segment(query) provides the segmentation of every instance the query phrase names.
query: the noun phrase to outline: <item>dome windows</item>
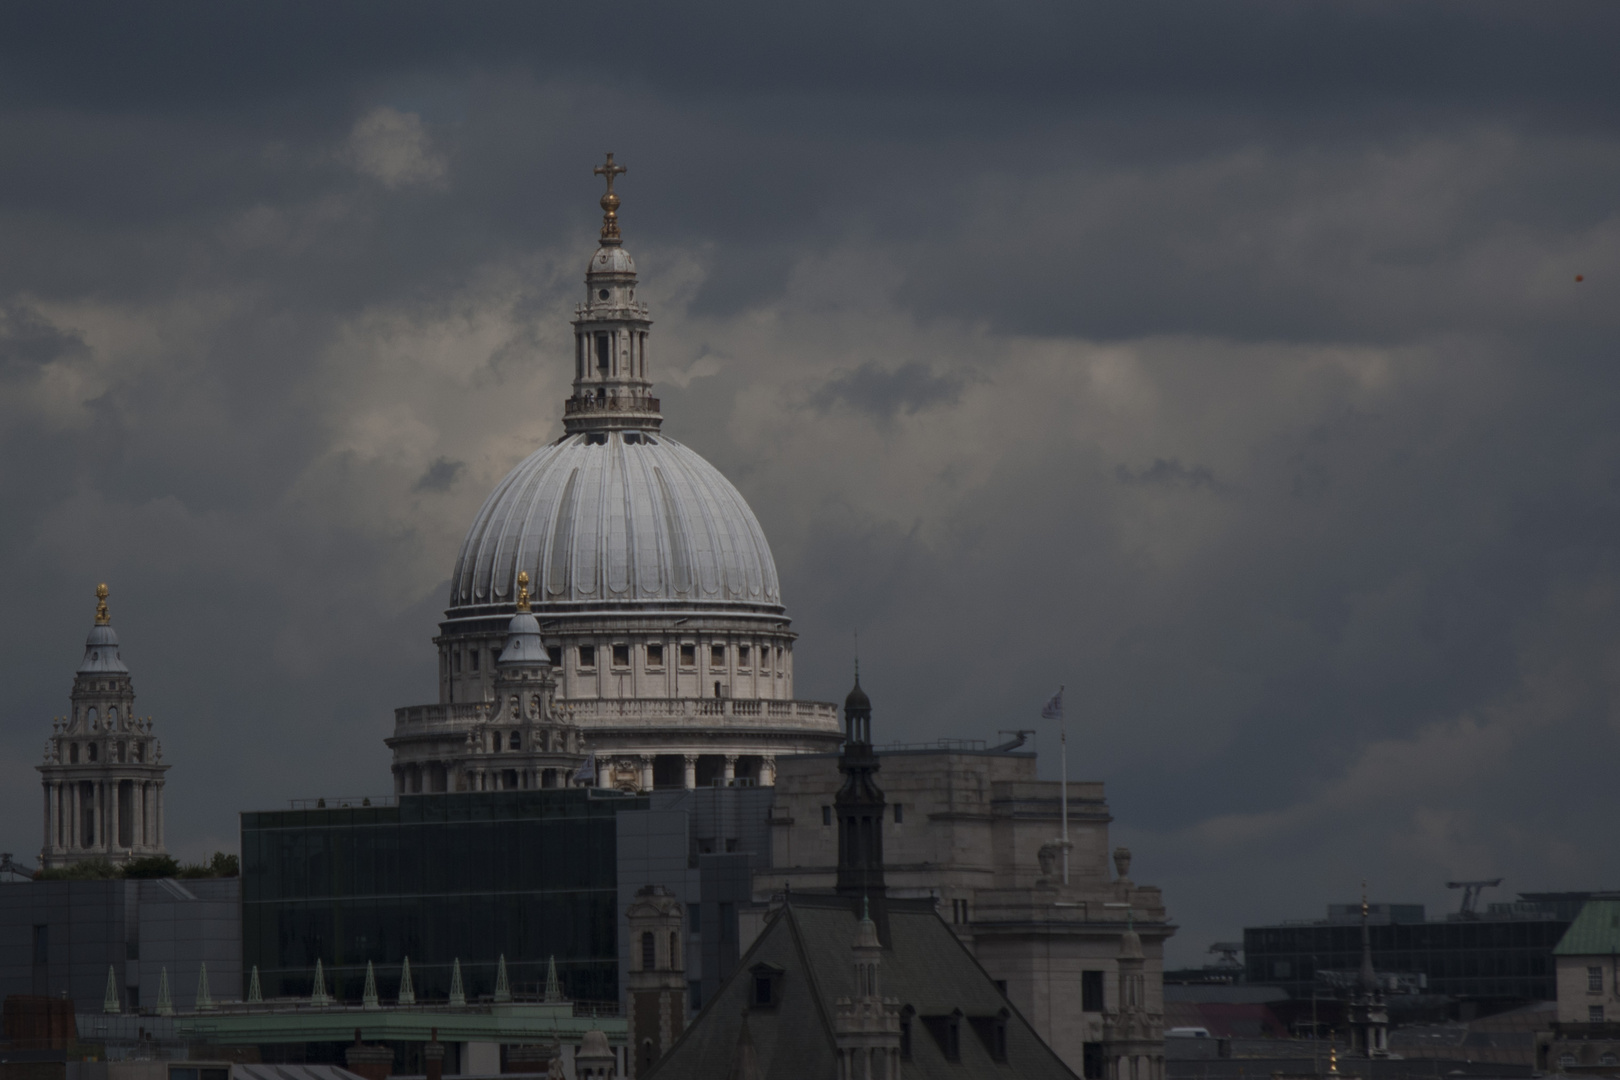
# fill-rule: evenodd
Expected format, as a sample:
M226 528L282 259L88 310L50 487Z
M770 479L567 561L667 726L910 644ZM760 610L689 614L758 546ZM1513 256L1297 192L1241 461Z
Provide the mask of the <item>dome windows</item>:
M610 298L610 293L608 289L603 288L598 291L598 299L605 301Z

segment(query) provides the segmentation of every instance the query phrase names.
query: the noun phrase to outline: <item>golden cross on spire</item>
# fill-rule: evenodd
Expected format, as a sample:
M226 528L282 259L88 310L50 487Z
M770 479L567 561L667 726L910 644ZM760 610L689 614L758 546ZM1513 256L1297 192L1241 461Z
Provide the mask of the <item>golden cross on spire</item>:
M526 571L520 571L517 578L518 590L516 609L518 613L526 613L531 611L529 587L529 576Z
M616 212L620 202L619 197L613 192L613 183L615 176L627 172L627 167L615 163L613 153L608 151L604 164L597 166L593 170L594 175L604 176L606 180L606 191L600 201L604 214L601 239L604 243L617 243L620 238Z
M107 625L111 622L107 604L108 588L104 582L96 587L96 595L98 599L95 620L96 625Z

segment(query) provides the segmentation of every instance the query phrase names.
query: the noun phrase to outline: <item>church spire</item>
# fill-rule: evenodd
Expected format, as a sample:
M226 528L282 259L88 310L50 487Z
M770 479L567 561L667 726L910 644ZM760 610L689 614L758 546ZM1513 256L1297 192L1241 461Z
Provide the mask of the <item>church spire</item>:
M882 838L886 804L885 795L874 779L881 766L871 744L871 703L857 680L845 701L845 742L838 764L844 780L834 800L839 826L836 892L859 902L863 917L872 916L881 939L887 941L887 917Z

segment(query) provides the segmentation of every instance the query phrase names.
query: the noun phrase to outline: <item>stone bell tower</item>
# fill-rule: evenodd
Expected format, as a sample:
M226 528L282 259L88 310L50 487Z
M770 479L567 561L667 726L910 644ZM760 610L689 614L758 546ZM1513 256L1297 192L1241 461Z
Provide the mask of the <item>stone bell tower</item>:
M117 634L110 624L105 583L97 586L98 603L94 622L70 696L71 715L55 718L41 766L45 814L41 866L53 869L88 860L105 859L119 866L135 858L165 854L163 818L164 774L169 766L162 763L161 745L152 734L152 719L135 717L132 680L120 652Z
M679 1039L686 1025L686 984L684 958L684 910L682 904L664 886L650 885L641 888L627 910L630 945L630 969L627 975L631 1043L630 1066L633 1076L645 1076Z

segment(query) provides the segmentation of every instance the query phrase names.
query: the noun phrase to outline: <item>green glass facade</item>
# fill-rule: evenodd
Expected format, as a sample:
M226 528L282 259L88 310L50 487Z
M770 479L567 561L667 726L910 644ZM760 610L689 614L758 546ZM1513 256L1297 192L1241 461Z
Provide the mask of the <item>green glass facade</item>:
M576 1001L617 1001L616 814L623 809L647 809L647 798L594 789L542 789L526 791L439 794L403 797L398 805L243 813L241 828L244 974L257 965L265 998L311 994L316 960L323 964L328 992L343 1002L361 1002L367 961L375 966L380 997L390 1003L397 995L402 961L408 956L418 1002L446 1001L450 991L452 963L459 958L468 1001L494 993L498 957L504 955L513 994L528 996L543 988L548 959L554 956L565 994Z

